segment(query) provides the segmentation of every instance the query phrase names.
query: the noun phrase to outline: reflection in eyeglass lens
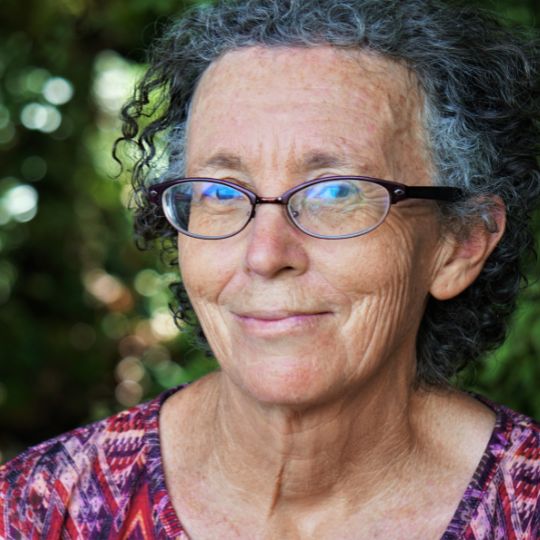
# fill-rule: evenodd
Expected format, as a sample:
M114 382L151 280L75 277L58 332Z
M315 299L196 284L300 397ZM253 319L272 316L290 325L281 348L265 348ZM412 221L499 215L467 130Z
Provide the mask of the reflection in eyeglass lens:
M346 180L322 182L306 188L295 194L291 199L290 204L291 212L296 222L304 229L315 234L331 236L349 235L373 228L380 223L386 214L389 206L389 195L386 189L374 183L351 179Z
M188 213L187 230L195 234L213 236L228 235L241 228L244 224L251 211L251 203L245 194L229 186L208 182L194 182L190 183L192 194L191 201L184 203L189 205Z

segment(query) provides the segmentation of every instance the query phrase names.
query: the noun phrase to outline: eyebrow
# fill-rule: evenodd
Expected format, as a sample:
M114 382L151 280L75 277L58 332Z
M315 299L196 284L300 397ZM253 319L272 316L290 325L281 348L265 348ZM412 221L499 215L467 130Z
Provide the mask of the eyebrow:
M324 151L314 150L306 153L301 161L301 168L304 170L314 170L328 168L340 167L350 165L349 161L338 155Z
M226 152L218 152L212 156L204 162L203 167L220 168L232 169L236 170L240 170L244 168L241 158L234 154Z
M350 162L339 155L324 151L318 150L313 150L307 152L299 161L299 166L295 167L302 171L308 171L320 169L338 167L350 165ZM245 167L240 157L234 154L227 152L218 152L205 161L203 166L213 168L223 168L237 170L243 170Z

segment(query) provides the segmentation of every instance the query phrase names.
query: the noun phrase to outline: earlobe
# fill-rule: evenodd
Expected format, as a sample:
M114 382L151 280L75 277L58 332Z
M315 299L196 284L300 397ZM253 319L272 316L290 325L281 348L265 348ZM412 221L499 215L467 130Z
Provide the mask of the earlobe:
M500 197L493 197L486 212L469 230L464 236L453 235L445 240L442 246L438 267L432 281L430 292L432 296L439 300L448 300L458 295L473 283L481 272L486 261L500 240L505 230L506 216L504 204Z

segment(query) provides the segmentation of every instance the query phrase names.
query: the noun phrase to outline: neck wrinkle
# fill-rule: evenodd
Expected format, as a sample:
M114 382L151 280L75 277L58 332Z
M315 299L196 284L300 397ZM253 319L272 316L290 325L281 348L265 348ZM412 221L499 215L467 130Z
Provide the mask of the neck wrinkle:
M272 515L286 503L289 508L316 505L334 494L345 502L344 507L357 508L359 503L367 503L388 494L404 473L418 448L416 422L417 400L409 386L389 394L383 390L343 398L338 402L301 412L279 407L269 407L253 402L229 381L223 380L222 374L212 427L216 438L208 465L222 478L224 484L232 485L237 493L244 494L250 502L257 501L267 515Z

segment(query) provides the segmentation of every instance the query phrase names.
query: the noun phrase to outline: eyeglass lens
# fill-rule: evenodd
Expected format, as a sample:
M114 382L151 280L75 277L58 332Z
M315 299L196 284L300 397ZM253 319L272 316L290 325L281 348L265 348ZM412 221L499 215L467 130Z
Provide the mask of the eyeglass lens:
M309 185L293 194L288 201L287 209L290 219L302 230L308 234L324 237L346 237L364 234L381 224L389 210L390 198L388 191L383 187L375 183L354 179L343 178L338 180L331 180ZM163 197L163 205L166 216L173 226L182 232L201 237L224 237L234 235L246 225L252 214L252 203L247 195L233 187L209 181L189 181L166 188Z

